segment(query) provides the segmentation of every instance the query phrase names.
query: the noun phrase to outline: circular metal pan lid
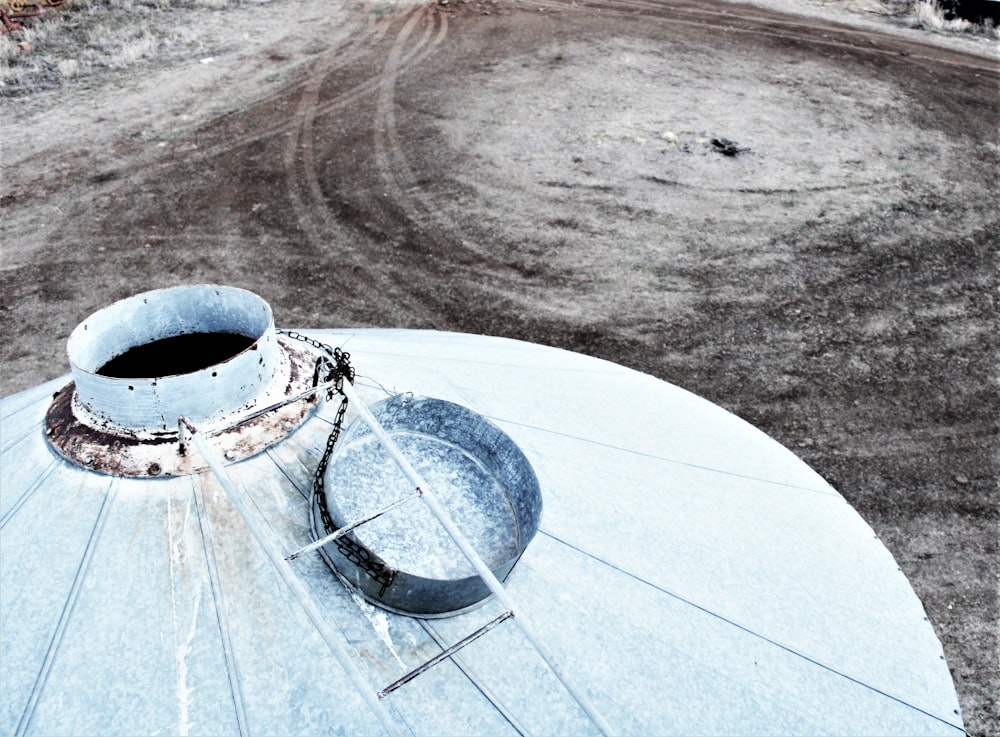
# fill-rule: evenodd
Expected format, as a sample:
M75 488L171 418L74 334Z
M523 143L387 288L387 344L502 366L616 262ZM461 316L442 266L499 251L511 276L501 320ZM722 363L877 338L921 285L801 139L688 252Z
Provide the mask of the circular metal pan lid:
M457 404L433 398L397 395L371 406L371 412L433 490L470 543L500 580L506 577L538 529L543 504L538 481L529 462L511 438L479 414ZM413 499L328 545L328 562L371 602L396 612L422 616L448 616L482 602L490 592L452 539L415 495ZM348 428L331 457L324 477L325 501L334 528L347 525L416 492L367 424L358 419ZM314 515L314 527L322 527L321 515ZM318 538L335 530L315 529Z

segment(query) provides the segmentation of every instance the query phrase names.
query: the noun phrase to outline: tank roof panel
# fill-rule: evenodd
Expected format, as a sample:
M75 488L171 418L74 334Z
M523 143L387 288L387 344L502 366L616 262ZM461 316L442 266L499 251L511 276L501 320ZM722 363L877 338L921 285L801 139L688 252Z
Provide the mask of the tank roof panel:
M395 392L411 392L460 404L490 420L517 444L536 472L544 507L539 530L506 581L506 590L533 619L538 633L617 734L963 734L958 702L940 643L910 585L876 535L841 495L786 448L727 411L668 383L599 359L508 339L406 330L304 330L307 336L350 352L360 397L372 404ZM148 479L101 475L64 460L47 445L43 422L54 392L70 380L66 377L1 401L0 514L3 703L0 707L0 732L7 734L175 734L380 733L382 726L285 586L211 472ZM401 734L590 734L596 730L516 627L507 621L381 700ZM424 620L375 608L337 580L319 555L309 553L290 565L375 692L502 613L495 598L451 618ZM337 409L327 402L282 441L226 469L288 553L312 541L308 504L312 479Z

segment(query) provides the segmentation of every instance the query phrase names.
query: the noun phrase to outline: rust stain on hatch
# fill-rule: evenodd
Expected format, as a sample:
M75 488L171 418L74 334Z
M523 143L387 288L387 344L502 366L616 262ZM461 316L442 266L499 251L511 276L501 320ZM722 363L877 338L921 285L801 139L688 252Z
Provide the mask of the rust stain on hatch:
M45 419L45 433L50 446L67 461L99 473L117 476L147 478L169 477L199 473L209 468L199 454L179 444L177 430L139 435L106 422L98 425L84 423L74 412L73 399L76 387L75 382L71 382L55 393ZM317 406L317 396L311 395L306 398L277 406L273 409L240 422L234 413L234 424L214 433L209 431L208 440L229 462L236 462L253 456L287 437L306 421ZM290 370L284 389L284 396L291 396L308 388L311 384L315 355L308 351L286 346Z

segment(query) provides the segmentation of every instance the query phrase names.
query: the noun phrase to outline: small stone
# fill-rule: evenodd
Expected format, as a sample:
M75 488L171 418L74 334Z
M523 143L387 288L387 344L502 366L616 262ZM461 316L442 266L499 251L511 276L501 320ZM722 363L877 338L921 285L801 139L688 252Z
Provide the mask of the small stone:
M735 157L746 150L731 140L723 138L712 138L711 144L717 152L729 157Z
M966 476L962 474L958 474L953 477L954 481L960 485L966 485L970 483L970 479Z

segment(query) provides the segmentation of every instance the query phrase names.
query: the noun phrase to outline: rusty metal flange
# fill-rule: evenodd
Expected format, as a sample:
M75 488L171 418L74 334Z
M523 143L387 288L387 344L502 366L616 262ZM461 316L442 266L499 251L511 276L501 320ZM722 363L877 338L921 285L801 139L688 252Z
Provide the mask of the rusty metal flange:
M55 394L45 419L45 432L51 448L70 463L101 473L118 476L152 478L196 474L208 467L198 455L182 448L176 431L141 437L115 429L87 424L74 410L75 382L71 382ZM250 407L245 414L249 419L240 423L238 415L223 429L209 432L209 441L227 461L236 462L253 456L287 437L309 418L318 405L316 395L310 395L304 399L285 404L256 417ZM278 339L286 358L284 375L280 377L285 396L293 396L309 389L312 385L316 354L304 347Z

